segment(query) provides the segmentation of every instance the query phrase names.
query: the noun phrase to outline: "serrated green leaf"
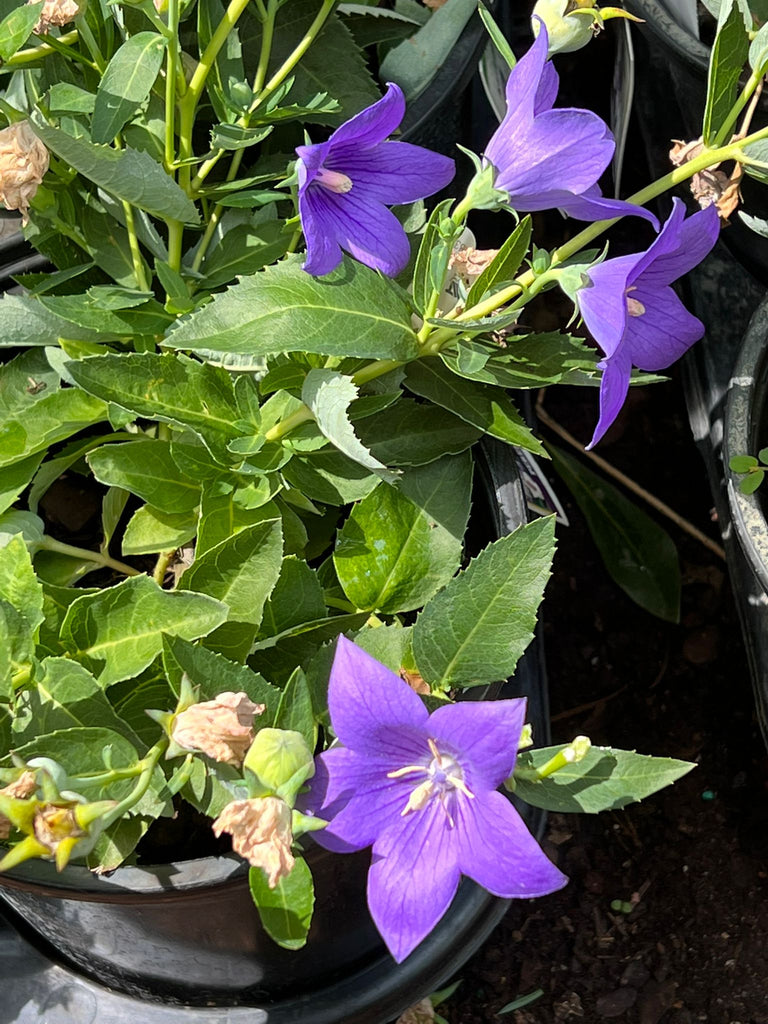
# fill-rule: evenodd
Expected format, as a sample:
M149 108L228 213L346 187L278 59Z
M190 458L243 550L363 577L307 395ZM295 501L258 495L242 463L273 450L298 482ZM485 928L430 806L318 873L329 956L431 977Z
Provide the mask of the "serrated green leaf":
M127 147L120 151L104 146L96 145L84 139L77 139L63 131L46 124L38 117L32 117L32 127L44 144L63 161L96 185L117 198L123 200L157 217L171 219L194 225L199 224L199 216L194 203L156 161L148 153Z
M52 114L65 113L92 113L95 102L95 94L88 91L74 84L66 82L56 82L49 87L48 94L48 108Z
M454 685L471 686L505 679L510 676L533 635L537 609L549 576L554 547L554 517L547 517L523 526L486 547L475 559L429 602L416 620L413 633L414 658L420 674L428 683L446 688Z
M162 65L166 44L165 39L159 34L147 31L138 33L128 38L111 58L99 81L91 125L91 139L96 144L111 143L127 122L138 110L148 97Z
M353 614L333 616L291 627L280 634L257 641L247 663L278 685L284 685L296 667L306 665L320 647L340 634L359 629L368 618L368 612Z
M33 640L37 633L38 628L44 619L42 586L35 573L29 552L23 536L17 534L0 548L0 599L6 601L20 614L28 639Z
M717 34L711 52L708 76L706 103L703 118L702 136L705 145L713 145L718 132L727 119L735 100L739 79L748 56L750 44L748 30L751 26L751 17L745 0L725 0L720 11Z
M545 450L515 408L508 396L502 391L457 378L438 358L415 360L408 365L405 382L408 389L444 408L486 433L503 441L539 455L546 455Z
M87 454L86 460L97 480L106 485L123 488L141 497L144 501L165 512L174 513L191 511L200 503L201 493L199 482L187 477L179 471L171 454L170 443L153 439L106 445Z
M409 474L403 490L380 485L372 494L353 507L338 536L333 557L338 578L348 598L356 608L394 614L421 608L457 571L460 564L464 534L469 514L471 483L471 459L467 457L447 457Z
M235 663L208 649L191 643L179 637L165 636L163 640L163 665L169 681L176 695L180 692L182 677L185 673L193 685L199 688L199 700L209 700L226 691L243 692L255 703L266 705L266 710L259 720L259 726L271 724L274 720L281 697L280 691L271 685L260 675L244 665Z
M73 338L94 338L94 332L73 326L63 319L43 307L38 299L30 296L5 293L0 299L0 348L39 346L57 346L60 337Z
M511 281L517 272L530 245L532 225L530 216L525 216L505 241L490 264L482 272L472 285L467 297L466 308L470 308L481 300L486 294L494 291L501 283Z
M116 310L105 309L88 293L67 295L39 295L36 300L44 307L69 324L73 324L78 328L101 333L106 336L160 335L165 331L172 319L158 302L151 300L136 308Z
M323 618L327 613L323 595L323 589L314 570L305 562L292 555L283 559L279 577L265 605L259 632L261 637L272 636L303 623Z
M435 207L430 216L423 235L416 258L413 277L413 297L416 308L422 316L426 311L432 295L433 287L432 280L434 269L432 252L440 246L442 240L440 235L439 226L448 213L453 200L444 200ZM451 250L441 249L443 262L442 272L444 276Z
M666 531L607 481L564 452L548 445L554 465L573 495L584 515L591 534L611 577L637 604L666 621L679 622L681 581L677 549Z
M319 279L302 271L299 258L292 258L240 280L199 311L181 319L165 338L164 344L174 348L248 354L252 357L295 351L364 358L406 360L417 355L418 343L411 327L408 307L386 278L359 263L346 258L338 269Z
M198 517L195 511L176 513L166 513L150 505L144 505L137 510L127 524L121 542L123 556L159 553L176 550L191 541L197 533Z
M0 426L0 466L11 465L68 437L81 429L106 418L107 407L104 403L76 388L67 388L48 393L33 405L29 405L3 420Z
M662 757L654 757L608 747L592 747L581 761L568 764L544 779L535 778L534 771L548 762L561 748L551 747L521 752L518 756L515 777L515 794L532 806L563 813L597 813L607 810L616 810L643 799L674 782L695 767L693 763Z
M226 620L228 608L220 602L202 594L164 591L149 577L137 575L114 586L76 599L68 608L61 629L61 640L66 650L95 675L103 688L117 681L134 677L150 664L161 650L163 632L190 640L205 636Z
M205 279L201 282L207 288L212 289L233 282L237 276L253 274L282 257L288 249L292 236L292 230L287 230L282 220L271 220L260 224L239 225L227 232L221 244L211 251L200 269Z
M283 474L290 484L309 498L332 505L342 505L362 499L374 489L379 482L379 478L371 472L336 450L307 453L306 457L295 456L283 469Z
M457 454L466 450L483 435L480 429L439 407L400 398L395 405L355 422L355 432L374 457L386 465L397 466L418 466L427 464L445 455Z
M314 888L311 872L303 858L297 857L293 868L289 875L279 879L274 888L270 888L265 872L261 868L252 867L249 872L249 883L252 897L265 930L274 941L283 948L294 950L302 948L306 943L314 906Z
M351 378L332 370L322 369L312 369L306 376L302 390L302 399L311 411L320 431L339 451L389 483L394 482L398 474L389 470L370 453L355 434L347 413L350 404L357 398L358 392Z
M269 520L245 528L211 548L195 559L191 567L184 572L179 585L180 591L193 591L214 597L228 608L227 617L230 622L249 623L257 628L260 624L264 603L274 587L280 573L283 553L282 527L279 521Z
M314 750L317 742L317 731L314 718L312 701L306 678L301 668L297 668L292 674L282 692L280 702L275 719L275 727L279 729L297 732L303 737L310 751Z

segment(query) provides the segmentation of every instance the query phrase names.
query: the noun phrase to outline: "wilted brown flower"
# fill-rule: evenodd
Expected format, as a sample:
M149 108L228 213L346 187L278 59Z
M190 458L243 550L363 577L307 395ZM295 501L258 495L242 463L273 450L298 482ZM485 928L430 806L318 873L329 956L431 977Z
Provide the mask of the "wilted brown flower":
M730 175L718 169L721 164L714 164L693 175L690 182L690 187L693 197L702 209L716 204L721 221L726 225L730 216L738 207L741 201L740 186L743 169L741 165L737 163ZM674 145L669 154L673 166L680 166L701 155L704 151L703 140L699 139L687 143L681 140L673 140Z
M48 33L52 26L60 27L72 22L79 12L79 5L73 0L45 0L39 19L33 31L38 35ZM37 2L35 0L27 0L28 4Z
M431 693L429 685L418 672L406 669L401 667L399 673L400 677L418 694L427 695Z
M217 761L240 767L254 738L253 719L264 712L266 705L253 703L244 692L226 692L220 693L214 700L194 704L176 716L171 729L171 737L181 748L200 751Z
M27 224L29 204L49 167L49 157L47 149L37 137L27 121L20 121L0 130L0 201L7 209L20 210L23 223Z
M469 287L473 284L477 277L481 274L497 255L498 250L484 250L476 249L470 246L455 249L450 259L449 265L465 283Z
M233 849L253 866L261 867L267 875L269 887L274 888L280 879L290 874L295 862L291 852L292 834L292 812L290 807L277 796L233 801L227 805L212 826L215 835L220 836L224 831L231 835Z
M421 1000L416 1004L405 1011L398 1019L396 1024L430 1024L435 1021L435 1012L430 1000L428 997Z
M24 799L34 793L36 788L36 776L34 772L25 769L15 780L6 786L0 789L0 793L7 796L19 799ZM7 839L10 833L11 822L4 815L0 814L0 840Z

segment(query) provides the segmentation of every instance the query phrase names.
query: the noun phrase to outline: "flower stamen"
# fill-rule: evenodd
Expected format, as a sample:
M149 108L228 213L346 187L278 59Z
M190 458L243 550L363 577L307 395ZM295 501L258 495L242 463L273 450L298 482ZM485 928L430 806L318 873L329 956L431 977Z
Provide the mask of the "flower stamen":
M321 185L328 190L332 192L342 194L350 192L353 186L353 182L349 176L341 172L330 170L321 166L315 176L314 181Z
M410 765L387 773L387 778L394 779L414 774L426 774L427 778L411 791L401 816L405 816L411 812L425 807L433 797L437 797L448 819L449 827L454 827L454 821L448 807L448 800L452 792L456 790L469 799L474 799L474 795L466 785L460 765L450 756L440 751L434 739L428 738L427 742L433 760L427 765Z

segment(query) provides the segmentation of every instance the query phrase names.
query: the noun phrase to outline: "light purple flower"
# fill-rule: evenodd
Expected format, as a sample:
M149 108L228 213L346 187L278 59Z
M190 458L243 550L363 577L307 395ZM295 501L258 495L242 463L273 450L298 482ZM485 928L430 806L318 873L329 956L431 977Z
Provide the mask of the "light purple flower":
M313 834L322 845L344 853L373 845L372 863L368 877L368 904L373 920L396 961L401 962L431 931L449 907L464 874L495 895L506 898L543 896L565 885L568 879L548 860L507 798L495 790L513 771L525 712L525 699L449 704L429 714L420 698L403 680L348 640L340 636L330 678L329 707L332 724L342 745L319 756L308 804L313 812L330 819L327 829Z
M390 82L384 97L343 124L323 143L298 147L299 214L307 245L307 258L302 268L313 275L326 275L340 263L343 249L361 262L390 276L396 275L408 263L410 248L405 230L387 206L412 202L433 194L447 185L455 173L454 161L424 148L403 142L385 141L399 126L405 112L405 101L401 88Z
M607 357L597 365L603 372L600 389L600 417L588 449L597 443L617 416L627 395L632 366L654 373L669 366L704 334L704 324L686 310L670 284L694 267L709 253L718 237L719 221L715 205L700 211L685 220L685 205L675 197L672 213L647 251L607 260L589 270L590 284L577 292L580 311L586 325Z
M486 148L484 156L497 170L494 186L510 193L510 202L515 211L526 212L558 208L574 218L587 221L633 214L646 218L658 228L658 222L650 211L623 201L604 198L597 183L612 158L615 146L612 134L603 121L593 112L572 108L552 109L558 90L559 78L552 64L547 60L548 38L546 26L540 20L540 29L536 40L510 73L506 88L507 113Z

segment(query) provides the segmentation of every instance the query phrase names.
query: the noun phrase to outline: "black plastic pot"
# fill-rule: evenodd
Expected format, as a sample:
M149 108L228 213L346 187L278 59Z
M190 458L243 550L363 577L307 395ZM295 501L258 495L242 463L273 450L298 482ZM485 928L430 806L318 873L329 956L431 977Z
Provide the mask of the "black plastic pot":
M626 9L642 19L635 63L637 82L635 106L645 137L646 151L652 171L659 176L673 169L668 154L673 139L693 140L701 136L701 122L706 94L710 48L678 24L674 17L659 0L625 0ZM768 285L768 239L753 233L735 213L721 235L722 241L740 263L763 283ZM768 187L745 176L742 183L743 209L752 216L768 219ZM768 104L762 99L759 108L759 122L765 124Z
M34 948L0 925L0 957L4 962L2 1024L24 1024L44 1017L24 1016L45 1003L51 985L62 986L93 1008L92 1016L71 1017L77 1024L139 1021L143 1024L172 1024L193 1021L209 1024L289 1024L385 1024L456 972L492 931L509 905L465 879L448 913L433 932L402 965L396 965L383 946L368 916L364 897L368 855L332 856L314 846L308 853L316 880L317 902L308 945L298 953L281 950L264 935L248 894L246 866L235 857L213 858L155 867L124 867L107 876L95 876L82 867L70 867L58 875L50 863L30 862L0 877L0 895L11 910L10 919ZM527 511L511 448L494 443L480 451L477 481L482 523L475 522L487 538L504 535L526 519ZM542 653L537 639L526 654L503 693L528 697L528 719L540 744L548 741L548 707ZM520 807L530 830L539 835L545 822L542 811ZM26 964L20 978L12 964Z

